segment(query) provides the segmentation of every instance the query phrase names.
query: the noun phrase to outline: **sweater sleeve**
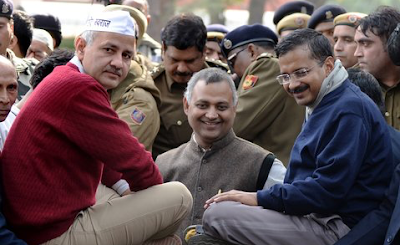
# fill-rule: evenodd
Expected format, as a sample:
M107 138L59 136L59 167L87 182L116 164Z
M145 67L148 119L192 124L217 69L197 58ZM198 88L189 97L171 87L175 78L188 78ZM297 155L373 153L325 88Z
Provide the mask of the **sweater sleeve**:
M98 83L88 79L90 81L81 81L88 84L82 88L73 95L69 97L68 106L68 112L64 119L62 127L65 127L65 131L67 135L77 146L95 159L105 164L106 167L114 171L110 171L109 179L103 177L103 181L109 185L115 184L116 176L117 172L121 173L123 179L127 180L132 190L136 191L147 188L153 185L162 183L162 178L160 173L151 156L150 152L146 151L136 138L132 136L129 128L126 123L120 120L110 105L106 91ZM75 123L68 123L73 121Z
M370 140L368 135L367 130L361 117L346 114L342 115L340 119L330 125L329 129L323 132L321 138L317 139L305 139L308 137L300 136L294 147L293 151L301 154L297 160L304 172L310 171L311 173L301 177L294 178L293 182L289 184L278 184L274 186L269 190L262 190L257 192L258 204L266 208L295 215L302 215L312 213L330 213L342 204L350 190L354 186L367 150L367 142ZM305 173L293 169L296 175L304 175ZM302 157L304 155L312 155L312 158ZM388 152L383 152L380 154L385 154ZM288 171L292 166L292 161Z

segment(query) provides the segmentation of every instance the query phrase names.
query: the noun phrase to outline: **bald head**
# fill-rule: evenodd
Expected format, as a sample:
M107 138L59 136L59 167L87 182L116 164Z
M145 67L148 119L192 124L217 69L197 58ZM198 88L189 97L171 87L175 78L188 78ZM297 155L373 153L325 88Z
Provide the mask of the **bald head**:
M148 0L124 0L122 3L122 5L124 5L132 7L137 9L143 13L146 17L149 24L150 23L151 15L150 17L149 10L149 5L147 1Z
M15 68L11 62L6 58L4 56L0 56L0 73L2 74L0 77L0 122L5 120L11 109L11 107L14 103L17 97L18 92L18 88L17 75Z

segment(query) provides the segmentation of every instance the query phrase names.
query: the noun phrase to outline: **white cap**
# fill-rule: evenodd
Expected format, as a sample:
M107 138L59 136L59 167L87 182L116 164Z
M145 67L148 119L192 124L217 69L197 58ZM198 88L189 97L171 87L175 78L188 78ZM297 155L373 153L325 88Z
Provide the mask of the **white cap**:
M53 51L53 39L51 35L46 30L34 28L33 31L33 33L32 40L36 40L43 43L52 51Z
M111 12L99 12L89 17L86 23L85 31L96 31L109 32L132 36L137 38L137 32L136 23L127 11L113 11Z

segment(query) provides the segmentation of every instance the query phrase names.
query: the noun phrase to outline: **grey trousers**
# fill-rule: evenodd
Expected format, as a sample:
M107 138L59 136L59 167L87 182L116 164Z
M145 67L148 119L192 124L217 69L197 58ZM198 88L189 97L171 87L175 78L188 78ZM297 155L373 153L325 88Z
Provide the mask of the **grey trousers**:
M214 237L219 238L234 244L257 245L296 245L300 244L315 245L324 245L333 244L344 235L348 233L350 229L346 226L338 215L328 216L328 217L315 214L301 216L287 215L271 210L265 209L259 206L249 206L236 202L228 201L212 204L205 212L203 218L203 228L206 234Z

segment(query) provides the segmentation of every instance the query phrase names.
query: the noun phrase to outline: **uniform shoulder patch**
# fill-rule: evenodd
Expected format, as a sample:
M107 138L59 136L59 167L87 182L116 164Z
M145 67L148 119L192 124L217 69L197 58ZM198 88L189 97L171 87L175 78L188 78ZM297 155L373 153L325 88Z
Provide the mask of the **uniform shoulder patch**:
M245 78L245 79L242 86L243 89L246 90L251 88L254 87L258 79L258 76L252 75L247 75Z
M132 113L131 114L131 118L133 122L139 125L141 125L144 121L146 117L146 116L142 111L135 107Z
M275 56L274 55L267 52L265 52L261 54L257 57L257 60L264 58L274 58Z
M161 64L160 64L156 66L150 71L151 74L151 78L152 76L153 80L156 78L165 71L165 67Z

